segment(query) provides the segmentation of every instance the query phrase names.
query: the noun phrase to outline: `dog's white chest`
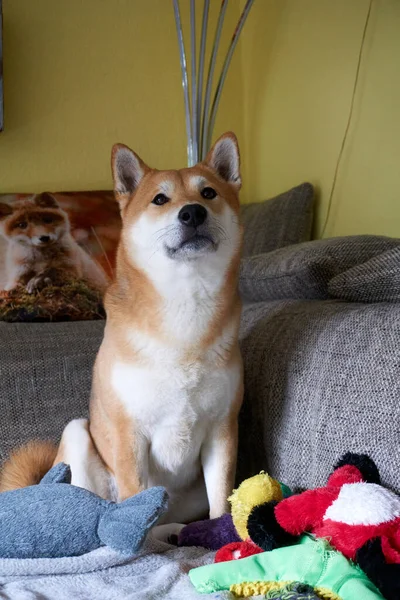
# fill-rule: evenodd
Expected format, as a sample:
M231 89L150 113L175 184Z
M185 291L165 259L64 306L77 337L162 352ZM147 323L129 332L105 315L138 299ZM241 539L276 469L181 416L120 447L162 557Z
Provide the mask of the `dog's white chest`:
M196 362L186 365L174 364L176 357L166 363L161 360L159 369L131 365L126 363L116 362L113 368L112 384L127 413L131 415L149 441L151 458L157 468L176 474L184 468L186 472L198 464L201 447L210 431L227 416L235 397L240 378L239 368L228 367L215 370Z

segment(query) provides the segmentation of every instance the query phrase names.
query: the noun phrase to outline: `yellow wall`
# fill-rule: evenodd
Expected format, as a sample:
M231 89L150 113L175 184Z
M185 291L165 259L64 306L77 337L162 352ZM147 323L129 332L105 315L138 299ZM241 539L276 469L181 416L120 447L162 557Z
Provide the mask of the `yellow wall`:
M111 145L117 141L131 145L150 164L164 169L186 165L186 141L179 59L172 2L166 0L4 0L4 54L5 130L0 135L0 192L109 188L111 184L109 161ZM231 128L241 133L242 112L241 87L237 74L240 69L240 56L234 57L216 128L216 134ZM229 6L222 44L225 48L236 21L239 8L236 0ZM218 14L219 3L213 0L210 21ZM181 2L183 19L187 22L186 2Z
M186 164L183 103L172 2L166 0L3 0L4 22L5 131L0 134L0 192L110 188L109 151L114 141L126 142L139 152L151 165L167 168ZM242 147L244 184L243 201L261 200L307 179L316 185L320 202L315 233L321 235L334 173L346 125L364 24L370 0L256 0L232 64L223 95L214 138L226 128L237 131ZM368 232L400 236L400 75L400 0L374 0L352 122L341 165L325 236ZM226 47L244 0L230 0L222 48ZM211 0L214 20L221 0ZM187 24L187 0L181 0L184 20Z
M260 200L307 179L317 186L320 203L315 234L321 235L326 214L335 168L347 123L363 29L370 0L262 0L255 3L244 34L242 59L244 72L246 150L244 198ZM352 121L342 160L325 236L370 233L400 236L400 0L374 0L365 45Z

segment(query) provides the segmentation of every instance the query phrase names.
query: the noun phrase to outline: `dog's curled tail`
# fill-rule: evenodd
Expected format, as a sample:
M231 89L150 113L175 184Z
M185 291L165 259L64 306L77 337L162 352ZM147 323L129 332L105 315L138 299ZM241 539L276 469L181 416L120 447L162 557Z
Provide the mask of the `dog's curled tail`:
M38 484L43 477L52 467L57 454L57 447L50 442L42 441L32 441L13 451L2 467L0 473L0 492L8 491L36 484Z

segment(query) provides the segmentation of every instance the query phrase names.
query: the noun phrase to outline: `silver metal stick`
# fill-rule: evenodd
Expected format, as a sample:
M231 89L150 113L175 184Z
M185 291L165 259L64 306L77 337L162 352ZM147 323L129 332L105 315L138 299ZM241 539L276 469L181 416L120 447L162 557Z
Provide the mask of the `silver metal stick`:
M175 18L178 40L180 59L183 92L184 92L185 115L187 139L187 148L188 166L193 166L193 144L191 126L191 121L189 97L187 65L184 44L182 27L179 8L179 4L178 0L173 0Z
M219 44L221 36L224 18L226 10L228 4L228 0L222 0L214 41L210 62L207 79L202 124L202 148L201 159L203 160L207 154L208 148L209 131L208 124L208 118L210 103L213 77Z
M203 142L203 152L210 147L211 139L215 123L216 116L223 87L227 74L232 57L240 35L254 0L247 0L246 4L244 8L235 30L224 62L219 80L217 86L211 110L210 118L207 130L207 138Z
M210 0L204 0L203 13L200 47L199 59L198 76L197 101L197 124L198 128L197 132L198 152L198 159L202 159L201 132L201 122L202 106L203 84L204 65L207 35L207 31Z
M190 18L191 40L191 101L192 123L192 152L193 164L198 163L198 147L197 104L197 89L196 66L196 30L195 7L195 0L191 0L190 7Z

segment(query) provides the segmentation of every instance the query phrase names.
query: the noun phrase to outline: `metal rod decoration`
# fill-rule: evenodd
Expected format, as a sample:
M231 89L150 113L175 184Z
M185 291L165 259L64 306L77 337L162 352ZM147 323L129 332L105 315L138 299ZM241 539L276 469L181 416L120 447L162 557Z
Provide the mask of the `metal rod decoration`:
M202 159L201 122L202 104L203 82L204 66L208 23L209 7L210 0L204 0L203 13L200 47L199 59L198 76L197 101L197 130L198 152L198 158Z
M187 148L188 166L192 166L195 164L193 160L193 144L191 126L191 121L189 97L188 80L186 57L184 45L183 34L178 0L173 0L175 18L178 40L180 59L182 81L182 85L184 93L185 114L186 122L187 144Z
M202 121L202 140L201 159L204 159L207 153L209 145L208 144L209 137L208 118L211 96L213 76L215 67L219 44L221 36L223 23L226 10L228 4L228 0L222 0L214 41L208 72Z
M190 0L191 68L191 93L189 97L189 86L187 66L182 26L179 7L179 0L173 0L175 20L178 39L182 82L184 97L187 143L188 166L193 166L198 161L204 159L210 147L215 121L223 88L235 48L254 0L247 0L232 37L222 68L211 106L211 97L214 73L228 0L221 0L221 4L211 53L204 97L204 103L202 107L203 93L203 79L210 0L204 0L198 71L196 77L196 25L195 6L196 0Z
M243 28L250 10L254 1L255 0L247 0L247 1L242 13L235 30L224 62L219 80L217 86L211 110L211 113L207 131L207 138L203 144L203 149L209 147L211 142L211 138L213 131L217 112L222 91L232 57L238 41L241 32Z
M193 164L198 163L198 129L197 122L198 118L197 113L197 88L196 65L196 31L195 8L195 0L191 0L190 5L190 18L191 40L191 102L192 124L192 154Z

